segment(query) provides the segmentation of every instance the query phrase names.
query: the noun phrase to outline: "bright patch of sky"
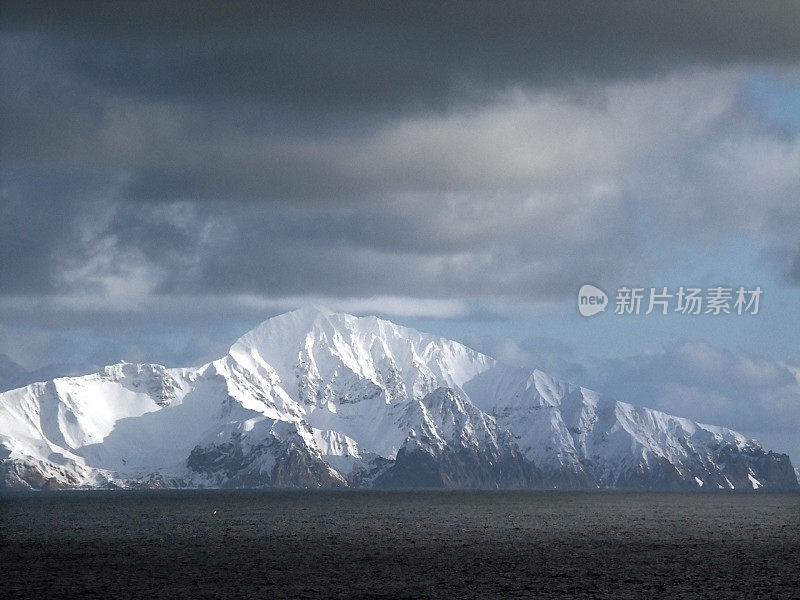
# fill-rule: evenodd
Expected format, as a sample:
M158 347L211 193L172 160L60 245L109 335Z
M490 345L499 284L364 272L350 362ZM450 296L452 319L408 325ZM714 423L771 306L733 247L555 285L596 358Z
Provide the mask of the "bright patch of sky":
M780 125L790 126L796 131L800 131L800 76L793 77L789 76L781 77L765 73L760 73L751 79L748 91L751 98L763 112L764 116Z

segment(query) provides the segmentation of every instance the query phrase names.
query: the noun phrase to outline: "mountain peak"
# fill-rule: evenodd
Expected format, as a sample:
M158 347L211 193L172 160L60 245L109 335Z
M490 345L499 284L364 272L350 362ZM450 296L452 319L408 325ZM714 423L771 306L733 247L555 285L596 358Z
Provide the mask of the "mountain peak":
M283 313L269 318L264 321L238 339L231 348L231 354L244 351L249 352L254 348L258 348L271 338L282 338L288 340L295 340L311 331L318 320L337 314L329 309L313 305L304 305L295 310Z

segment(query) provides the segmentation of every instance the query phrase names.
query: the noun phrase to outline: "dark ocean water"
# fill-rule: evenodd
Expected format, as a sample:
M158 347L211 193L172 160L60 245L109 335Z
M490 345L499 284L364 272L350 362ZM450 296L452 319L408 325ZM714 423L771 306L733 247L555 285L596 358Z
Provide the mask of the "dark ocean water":
M113 491L0 495L0 598L476 598L800 598L800 493L779 493L473 492L275 492L223 491L123 492Z

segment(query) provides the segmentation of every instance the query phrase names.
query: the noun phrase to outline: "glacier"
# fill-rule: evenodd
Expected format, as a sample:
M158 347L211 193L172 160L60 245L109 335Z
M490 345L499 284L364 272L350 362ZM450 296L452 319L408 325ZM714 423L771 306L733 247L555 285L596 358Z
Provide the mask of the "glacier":
M743 489L798 488L797 475L787 455L764 450L761 445L737 432L617 401L542 372L510 367L457 342L426 334L374 317L357 317L314 307L307 307L269 319L237 340L224 357L197 368L168 368L153 364L119 363L88 375L52 379L0 393L0 487L27 489L97 488L194 488L327 487L392 488Z

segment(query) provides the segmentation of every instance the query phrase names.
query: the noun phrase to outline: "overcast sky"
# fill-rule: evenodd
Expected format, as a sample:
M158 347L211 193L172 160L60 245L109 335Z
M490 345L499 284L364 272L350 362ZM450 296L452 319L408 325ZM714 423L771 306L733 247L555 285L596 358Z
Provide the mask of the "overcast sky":
M508 361L542 368L632 402L735 428L800 460L800 37L800 5L794 2L560 3L272 3L260 7L224 3L1 3L0 14L1 187L0 192L0 352L29 370L56 362L104 364L124 359L193 365L221 356L239 335L269 316L311 301L358 314L376 314L468 343ZM583 282L594 282L610 293L622 286L761 286L764 290L759 315L578 316L575 295Z

